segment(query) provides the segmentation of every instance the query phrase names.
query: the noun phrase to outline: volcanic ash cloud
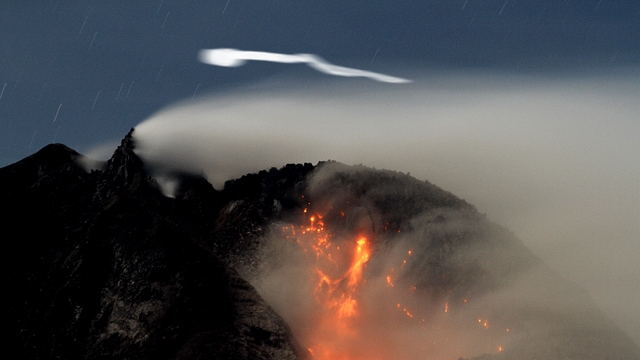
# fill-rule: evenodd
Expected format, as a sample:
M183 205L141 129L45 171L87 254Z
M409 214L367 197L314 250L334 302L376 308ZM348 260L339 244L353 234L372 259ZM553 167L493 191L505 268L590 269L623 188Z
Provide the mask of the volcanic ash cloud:
M223 96L211 96L179 104L160 111L136 127L134 134L138 153L154 171L172 185L169 174L176 170L202 173L219 189L228 179L289 163L302 163L333 159L349 164L359 164L407 172L419 179L427 179L466 199L491 218L515 232L528 247L555 270L587 289L598 305L631 334L638 334L640 319L635 300L640 294L637 282L628 274L638 274L638 239L640 235L637 182L640 177L639 139L637 77L566 78L539 80L523 77L506 78L479 74L450 74L441 76L422 76L413 84L377 88L320 83L301 87L289 81L267 83Z

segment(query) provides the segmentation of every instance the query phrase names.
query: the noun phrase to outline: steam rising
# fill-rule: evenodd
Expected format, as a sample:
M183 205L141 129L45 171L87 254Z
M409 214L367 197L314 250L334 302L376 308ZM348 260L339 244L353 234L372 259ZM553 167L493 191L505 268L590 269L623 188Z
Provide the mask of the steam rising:
M427 76L402 88L363 89L359 87L320 83L302 88L289 82L263 84L230 95L205 97L164 109L136 127L137 152L161 176L177 169L205 174L218 189L227 179L293 162L313 162L330 159L406 172L419 179L427 179L474 204L490 218L513 231L534 252L559 273L582 286L616 323L640 344L640 309L636 306L640 291L638 280L640 245L640 156L639 92L637 76L578 79L537 80L532 78L508 78L475 74L451 74L444 76ZM305 264L291 248L291 259L256 283L270 303L303 332L311 298L292 303L289 299L307 286L300 270ZM535 299L524 281L512 289L472 305L483 309L507 304L513 299ZM402 348L402 341L419 342L411 326L393 327L394 333L371 327L369 337L394 336ZM377 291L384 287L384 278L372 275L366 297L379 298ZM375 261L393 263L401 251L391 247ZM452 321L465 321L475 310L458 314ZM398 246L413 246L410 233ZM465 329L449 338L467 340ZM428 335L437 339L447 332L432 332ZM396 324L383 316L380 324ZM398 350L410 358L413 350ZM298 274L285 281L282 274ZM566 304L561 295L554 304ZM576 311L562 305L558 311ZM540 279L531 274L533 283Z
M249 60L265 61L283 63L304 63L313 68L323 73L336 76L355 77L364 77L381 82L394 83L407 83L412 81L405 79L391 76L368 71L333 65L316 55L312 54L294 54L292 55L267 52L249 51L243 51L234 49L223 48L215 49L201 50L199 56L200 62L218 66L231 67L235 67L243 65Z

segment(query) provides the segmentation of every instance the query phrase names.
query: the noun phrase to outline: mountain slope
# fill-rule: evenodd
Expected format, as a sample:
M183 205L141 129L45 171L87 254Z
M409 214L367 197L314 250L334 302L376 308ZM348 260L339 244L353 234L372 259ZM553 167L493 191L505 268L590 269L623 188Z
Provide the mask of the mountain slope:
M188 227L178 221L169 199L163 197L144 173L141 162L132 151L131 137L127 136L104 170L86 174L77 163L79 154L61 145L51 145L16 164L0 169L1 197L6 214L2 218L7 248L5 264L13 263L6 273L11 296L6 300L5 313L13 341L9 344L24 358L82 358L195 359L202 358L271 359L298 358L304 355L279 316L269 308L251 286L211 253L196 244Z
M292 226L300 228L293 242L298 244L305 241L302 233L312 216L321 217L325 227L331 230L333 244L343 248L363 233L371 242L371 256L364 269L364 283L361 288L360 335L344 346L355 346L351 358L432 358L441 359L471 358L482 353L488 353L477 359L640 359L638 347L593 304L585 290L567 281L547 267L509 231L489 221L471 205L430 183L420 181L401 173L329 162L320 164L312 169L298 165L304 180L291 175L293 165L249 175L226 184L225 191L240 187L254 189L255 193L245 193L245 197L227 203L211 235L210 248L248 279L292 327L303 343L313 342L318 332L308 329L306 324L322 321L311 315L301 315L290 308L303 306L284 297L305 297L298 289L302 281L298 273L323 271L315 260L300 265L303 252L311 251L311 247L301 248L286 241L282 228ZM431 344L431 349L415 350L420 342ZM402 314L402 320L381 313L394 312ZM275 184L290 184L277 191L273 189ZM371 328L383 329L384 335L372 333ZM375 349L365 357L361 355L366 348ZM330 248L324 248L315 258L328 253ZM338 252L329 253L337 263Z

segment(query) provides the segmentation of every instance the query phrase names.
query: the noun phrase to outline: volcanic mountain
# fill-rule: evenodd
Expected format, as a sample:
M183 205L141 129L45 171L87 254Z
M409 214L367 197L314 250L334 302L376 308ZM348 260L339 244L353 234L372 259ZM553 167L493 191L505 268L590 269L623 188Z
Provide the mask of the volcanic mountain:
M199 174L169 173L158 181L135 153L135 131L126 136L110 160L95 169L87 169L88 159L62 144L53 144L0 171L5 276L4 321L9 334L5 350L16 358L115 359L459 359L640 359L640 349L592 304L586 292L552 272L509 231L489 221L470 204L432 184L401 173L328 161L317 164L291 164L230 180L218 191Z

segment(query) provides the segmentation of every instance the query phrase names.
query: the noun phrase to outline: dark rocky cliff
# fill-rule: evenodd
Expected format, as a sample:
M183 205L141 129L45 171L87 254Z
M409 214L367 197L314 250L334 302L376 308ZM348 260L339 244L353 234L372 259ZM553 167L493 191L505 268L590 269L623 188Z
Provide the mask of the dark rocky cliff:
M113 359L297 359L305 356L283 321L261 298L250 285L211 252L198 244L193 230L181 219L185 217L173 200L163 197L144 172L141 162L133 152L132 137L128 135L103 170L87 173L77 164L81 155L62 145L49 145L37 153L13 165L0 169L3 237L8 295L3 312L11 338L8 351L20 358ZM184 202L205 202L197 197L215 197L215 192L210 186L196 196L187 192ZM214 211L218 204L208 204Z

